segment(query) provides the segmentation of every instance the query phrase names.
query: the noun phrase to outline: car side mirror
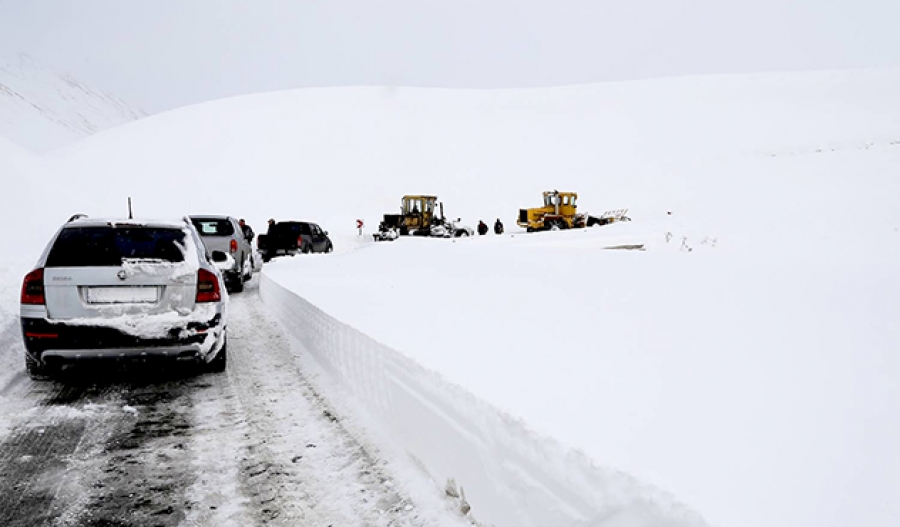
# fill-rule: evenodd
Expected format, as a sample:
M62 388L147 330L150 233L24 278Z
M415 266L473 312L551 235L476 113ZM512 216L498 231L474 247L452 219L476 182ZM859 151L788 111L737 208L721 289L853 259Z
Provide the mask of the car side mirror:
M224 252L215 250L217 251L212 251L212 261L218 263L224 262L227 261L227 256Z
M328 231L323 231L325 236L328 236L329 232L328 234Z

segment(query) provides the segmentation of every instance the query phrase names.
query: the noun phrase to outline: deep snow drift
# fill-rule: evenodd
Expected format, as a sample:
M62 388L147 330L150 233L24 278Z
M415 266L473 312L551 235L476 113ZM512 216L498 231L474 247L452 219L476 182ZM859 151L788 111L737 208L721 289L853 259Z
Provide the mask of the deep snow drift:
M716 526L893 525L900 513L890 491L900 486L900 441L897 343L897 264L900 259L900 177L900 71L885 71L686 78L518 91L466 91L362 88L284 92L229 99L162 114L96 136L50 156L40 169L49 188L38 211L24 200L12 209L31 235L20 251L35 255L55 227L70 214L123 215L130 195L140 216L173 216L191 213L230 213L247 218L260 231L267 217L316 220L333 235L339 254L276 261L264 272L322 310L523 421L534 430L583 451L589 460L668 491ZM447 213L470 224L502 218L509 235L456 241L407 239L376 245L355 238L355 218L365 219L370 229L408 193L435 193L444 200ZM538 205L541 190L578 190L582 211L629 207L634 222L585 231L526 235L513 228L518 208ZM643 242L644 252L607 251L602 247ZM472 493L473 514L489 509ZM505 526L503 511L486 519Z

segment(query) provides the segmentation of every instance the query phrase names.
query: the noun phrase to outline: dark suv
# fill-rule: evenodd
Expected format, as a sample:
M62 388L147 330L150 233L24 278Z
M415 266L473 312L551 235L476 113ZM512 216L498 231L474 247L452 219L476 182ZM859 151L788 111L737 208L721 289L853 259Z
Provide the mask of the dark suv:
M267 233L258 236L257 243L259 251L264 261L268 261L277 256L294 255L298 253L331 253L334 245L328 236L328 232L323 230L315 223L299 221L284 221L271 224Z

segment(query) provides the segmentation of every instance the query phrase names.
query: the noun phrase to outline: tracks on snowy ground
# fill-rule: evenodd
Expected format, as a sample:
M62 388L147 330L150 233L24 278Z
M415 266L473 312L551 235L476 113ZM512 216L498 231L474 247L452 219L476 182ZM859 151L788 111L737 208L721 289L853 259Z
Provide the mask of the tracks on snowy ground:
M267 315L254 287L232 298L229 334L229 365L225 374L201 374L186 368L131 366L126 368L78 369L55 381L33 382L21 372L9 377L0 393L0 525L99 525L173 526L178 525L425 526L414 507L394 489L386 467L344 428L340 418L307 381L281 328ZM21 354L20 343L11 353Z

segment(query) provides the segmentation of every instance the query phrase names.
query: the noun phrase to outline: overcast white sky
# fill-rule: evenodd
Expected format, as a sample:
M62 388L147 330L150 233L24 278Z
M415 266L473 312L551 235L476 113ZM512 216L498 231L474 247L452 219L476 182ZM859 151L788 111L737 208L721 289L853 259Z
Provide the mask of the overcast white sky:
M900 40L895 29L900 17L899 0L487 0L318 0L314 1L254 0L0 0L0 53L27 53L46 66L72 73L92 85L111 92L151 112L205 100L244 93L307 86L361 85L393 85L483 88L540 86L689 74L900 66Z

